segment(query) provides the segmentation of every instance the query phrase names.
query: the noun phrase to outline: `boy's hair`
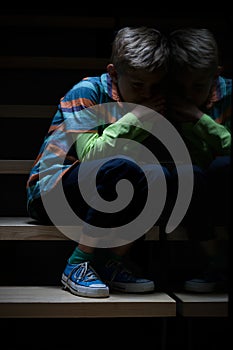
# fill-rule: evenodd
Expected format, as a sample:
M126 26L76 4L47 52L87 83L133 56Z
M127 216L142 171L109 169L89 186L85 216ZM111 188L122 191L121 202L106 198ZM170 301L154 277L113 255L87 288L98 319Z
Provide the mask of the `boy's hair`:
M171 69L183 68L187 68L191 70L196 69L206 69L214 72L218 66L219 56L218 48L217 43L213 34L211 31L205 28L183 28L172 31L169 36L170 52L170 65Z
M118 31L113 42L112 47L111 61L118 72L125 72L125 71L142 69L147 71L152 72L160 68L168 69L168 62L169 52L167 38L156 29L143 26L141 27L124 27Z

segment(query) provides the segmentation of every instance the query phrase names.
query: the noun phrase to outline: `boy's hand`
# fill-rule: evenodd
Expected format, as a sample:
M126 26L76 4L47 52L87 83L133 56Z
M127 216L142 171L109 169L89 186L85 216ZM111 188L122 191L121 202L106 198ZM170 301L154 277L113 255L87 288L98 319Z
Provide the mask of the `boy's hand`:
M204 113L191 101L186 98L179 96L173 96L169 98L169 119L176 122L196 122L201 118Z
M163 95L156 95L153 99L141 101L132 111L132 113L136 115L139 120L143 121L147 121L152 120L155 115L154 111L160 114L164 115L166 110L166 101ZM146 107L148 108L144 108L144 106Z
M142 101L141 100L141 105L145 106L163 115L165 115L164 114L166 110L166 100L164 96L162 95L157 95L150 99Z

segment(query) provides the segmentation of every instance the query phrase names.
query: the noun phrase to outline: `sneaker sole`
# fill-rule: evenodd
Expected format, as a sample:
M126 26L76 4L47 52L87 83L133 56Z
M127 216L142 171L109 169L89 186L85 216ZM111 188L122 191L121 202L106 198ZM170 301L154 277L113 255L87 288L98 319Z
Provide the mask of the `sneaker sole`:
M70 280L67 283L67 278L63 273L62 277L61 282L65 288L69 289L69 291L73 294L77 296L89 297L96 298L100 298L109 297L109 289L108 287L102 288L91 288L80 286L76 284Z
M155 290L155 286L153 281L151 281L147 283L139 283L135 284L131 283L125 284L127 283L113 282L110 285L110 289L126 293L145 293L152 292Z

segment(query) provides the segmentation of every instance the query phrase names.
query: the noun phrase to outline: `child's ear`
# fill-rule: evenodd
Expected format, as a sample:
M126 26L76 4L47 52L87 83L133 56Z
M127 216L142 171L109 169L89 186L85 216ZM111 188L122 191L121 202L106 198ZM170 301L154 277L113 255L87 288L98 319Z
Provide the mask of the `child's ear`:
M117 83L117 72L114 65L112 64L108 64L107 68L107 72L108 72L111 78L114 83Z

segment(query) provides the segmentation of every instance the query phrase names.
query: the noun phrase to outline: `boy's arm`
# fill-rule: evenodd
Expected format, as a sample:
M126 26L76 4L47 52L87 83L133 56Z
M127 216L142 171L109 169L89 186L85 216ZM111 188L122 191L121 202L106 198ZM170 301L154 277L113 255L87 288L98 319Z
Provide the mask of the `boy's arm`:
M148 132L143 128L143 125L136 116L132 113L128 113L116 122L106 127L103 132L101 136L97 133L82 133L77 136L76 141L76 150L78 157L81 161L90 160L112 156L117 150L119 144L119 152L133 152L134 148L131 143L127 143L127 139L130 140L134 140L140 143L148 136ZM123 150L122 147L122 142L118 142L121 138L126 139L123 143Z
M216 155L229 155L231 148L231 134L229 130L224 126L214 121L209 115L203 114L201 118L195 123L187 122L185 123L181 123L180 127L186 136L190 135L193 133L206 143L208 144L210 148L214 151Z

